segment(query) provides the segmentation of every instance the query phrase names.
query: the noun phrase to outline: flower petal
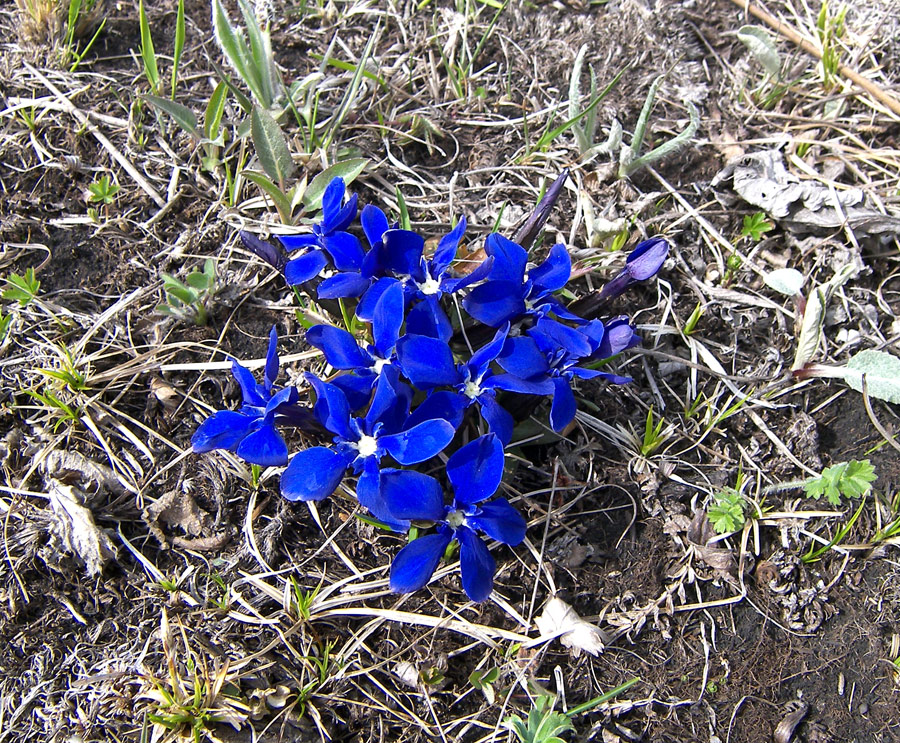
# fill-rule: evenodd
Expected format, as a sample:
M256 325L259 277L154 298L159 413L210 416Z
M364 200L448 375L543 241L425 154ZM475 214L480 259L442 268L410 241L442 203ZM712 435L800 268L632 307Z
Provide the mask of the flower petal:
M589 338L583 333L578 330L569 327L548 318L541 318L535 326L534 333L540 333L551 340L555 345L563 349L574 358L582 358L590 355L593 349Z
M501 351L496 360L501 367L508 372L521 378L528 378L545 374L550 368L546 357L533 338L526 336L518 336L507 339Z
M488 256L473 270L468 275L457 278L448 278L445 274L441 281L440 288L445 293L454 293L463 289L486 278L490 273L493 266L493 258Z
M322 281L317 288L317 295L319 299L331 299L362 296L370 286L371 281L355 271L335 274Z
M377 378L375 374L369 370L338 375L333 378L331 384L340 389L346 397L350 411L357 411L367 406L372 396L372 390Z
M442 489L439 482L433 477L412 470L384 469L381 474L381 490L388 512L394 519L407 521L414 520L439 521L443 519L445 514Z
M370 431L375 429L376 424L381 424L382 433L389 434L398 431L405 422L409 414L409 409L412 399L412 390L406 385L400 381L399 372L394 366L388 366L383 369L376 382L371 404L365 417L366 429Z
M427 584L439 564L444 553L452 538L450 533L440 532L419 537L406 545L396 556L393 561L390 572L390 587L392 591L399 593L409 593L419 590Z
M426 390L437 386L458 384L460 380L459 373L453 361L452 353L447 343L437 339L414 335L406 335L399 340L396 347L399 363L404 374L416 388Z
M481 530L491 538L508 545L515 546L523 542L527 528L527 523L521 514L503 498L498 498L480 506L477 515L466 517L466 524L472 528Z
M248 463L264 466L282 466L288 463L288 450L285 441L272 424L262 423L257 430L252 432L243 439L235 450L236 455Z
M233 450L247 435L254 423L259 420L259 416L251 416L238 411L217 411L209 417L200 425L191 438L192 450L197 453L203 453L218 449Z
M303 450L294 455L281 476L281 492L283 497L290 501L319 501L332 494L343 478L348 465L346 458L335 450L320 446Z
M317 247L319 244L319 237L312 233L303 233L305 234L281 235L276 236L278 240L288 252L293 252L300 249Z
M449 319L440 304L436 295L429 295L413 307L407 315L406 321L407 325L406 330L409 334L426 336L439 339L445 342L449 341L453 334L452 326Z
M336 217L341 209L345 192L345 182L339 175L330 181L323 192L322 201L323 224Z
M472 601L481 602L488 598L493 589L493 578L496 568L496 563L481 538L472 530L464 526L457 530L455 535L460 544L460 565L462 584L466 594Z
M424 247L424 238L414 232L408 230L392 229L383 234L385 267L399 276L411 276L418 280L424 279L421 265Z
M463 301L463 305L467 312L477 320L492 327L497 327L525 313L524 290L522 284L508 281L496 281L492 280L473 288Z
M242 392L243 404L258 407L265 407L267 400L265 396L256 381L251 371L236 361L232 361L232 374L241 388Z
M641 338L637 334L634 327L626 317L622 316L613 319L605 323L606 332L594 356L601 359L613 356L641 343Z
M322 225L324 233L328 235L332 233L345 230L354 220L357 212L358 195L353 194L339 211L332 215L330 219L324 220Z
M500 355L505 345L510 327L508 322L498 329L491 341L490 341L475 352L467 365L472 376L477 379L486 373L491 363Z
M494 258L493 267L490 275L491 281L507 281L520 285L524 282L527 259L527 252L520 246L496 232L488 235L485 242L485 252Z
M342 370L363 369L369 368L372 364L371 356L362 350L354 336L345 330L332 325L320 324L308 329L306 333L306 341L323 352L328 363L336 369Z
M302 284L316 277L328 263L326 253L320 249L313 249L295 259L290 260L285 264L284 271L285 281L292 286Z
M432 272L432 277L437 278L443 274L446 269L454 259L456 255L459 243L465 232L467 225L464 215L460 219L455 228L441 239L436 249L431 262Z
M307 374L306 378L314 388L317 398L314 408L314 413L323 426L344 440L357 440L350 427L350 408L348 400L341 389L334 385L323 381L311 374Z
M393 285L399 283L396 279L388 277L382 277L373 283L369 289L365 292L356 308L356 314L358 318L367 322L373 322L375 308L382 295L386 291Z
M492 433L477 438L459 449L448 460L446 466L447 475L454 489L456 502L463 505L474 504L486 499L495 493L502 479L504 466L504 457L503 446L498 437Z
M552 247L546 260L527 274L533 285L532 295L541 296L557 291L565 286L571 276L571 259L565 245L558 243Z
M266 390L270 392L278 375L279 365L279 360L277 352L277 331L274 325L270 332L269 340L264 373Z
M551 426L555 432L560 433L574 418L577 406L569 381L563 377L555 377L554 381L555 391L552 400L550 419Z
M377 441L399 464L410 465L425 461L438 453L448 445L455 435L455 429L448 421L440 419L423 422L398 434L388 435L382 435Z
M657 274L668 256L669 244L664 238L656 237L639 243L629 255L626 262L626 268L631 278L636 281L646 280Z
M487 423L491 432L496 434L504 446L510 442L514 427L514 421L510 413L497 403L492 390L481 395L477 398L482 416Z
M350 233L339 231L324 237L324 248L330 255L335 268L341 271L359 271L363 262L364 254L359 239Z
M365 235L370 247L374 247L378 244L383 242L383 235L390 227L386 216L382 210L372 205L368 205L363 208L360 219Z
M482 382L482 388L490 388L530 395L553 395L554 389L550 376L536 377L526 380L512 374L500 374L491 376Z
M262 240L256 235L243 230L239 232L239 236L245 248L253 253L268 263L277 270L281 271L285 262L285 257L282 250L270 243Z
M394 283L389 286L381 296L375 306L372 323L372 329L374 345L382 357L386 359L390 358L400 334L400 330L404 319L404 304L403 289L400 283Z

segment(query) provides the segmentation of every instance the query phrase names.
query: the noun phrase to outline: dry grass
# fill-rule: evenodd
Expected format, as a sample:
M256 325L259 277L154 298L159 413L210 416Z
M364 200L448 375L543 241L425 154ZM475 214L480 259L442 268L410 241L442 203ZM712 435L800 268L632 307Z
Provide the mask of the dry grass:
M898 425L895 408L824 381L789 378L799 307L764 286L761 276L788 263L819 283L847 262L863 267L836 295L820 360L838 363L860 347L892 348L900 336L897 237L872 240L847 229L811 236L777 228L758 241L740 237L741 217L756 210L708 184L728 158L779 146L792 173L832 189L861 188L874 209L896 214L900 201L899 118L887 104L842 77L826 91L812 54L780 40L791 85L768 109L752 96L764 72L731 33L751 19L723 0L648 10L640 2L572 7L510 3L488 34L495 9L475 0L441 7L353 2L273 9L273 41L287 78L300 79L318 68L317 54L353 63L377 26L374 62L332 151L296 154L300 169L311 176L344 152L372 158L355 188L363 201L397 212L396 188L403 193L415 227L434 237L465 213L473 250L495 223L508 235L561 168L573 175L546 231L564 240L585 270L576 293L601 285L623 259L589 242L585 220L626 218L630 246L643 235L665 233L675 248L657 286L638 290L621 310L635 313L646 344L618 363L636 382L618 391L582 385L585 402L574 429L551 447L519 449L507 494L529 517L529 537L520 549L493 545L499 568L495 594L482 606L466 601L447 562L420 594L398 597L387 590L387 564L401 542L358 521L350 491L309 508L280 500L277 471L264 471L257 487L248 466L229 454L192 455L189 437L203 417L234 395L226 371L233 355L259 366L269 326L277 322L291 376L320 365L278 283L234 238L238 227L266 234L278 228L276 214L246 181L232 200L224 175L202 171L197 147L168 117L134 104L146 87L138 60L137 18L116 9L91 59L73 74L47 66L14 8L0 11L0 159L2 276L33 266L43 286L28 307L2 302L13 321L0 349L2 457L0 587L0 741L179 739L241 740L502 741L508 714L528 715L539 683L571 709L638 675L642 683L574 720L580 733L597 740L753 740L773 729L810 667L851 679L871 708L863 722L832 690L802 728L830 725L835 740L863 727L873 741L893 734L891 648L876 625L896 607L894 537L877 539L896 518L897 455L885 444ZM655 145L685 128L688 100L703 111L702 129L689 147L626 180L615 180L615 158L580 156L569 132L538 152L539 133L566 118L570 65L584 42L601 84L629 67L600 110L601 141L616 117L629 138L651 80L668 69L647 137ZM821 564L801 564L797 557L832 538L848 509L823 509L778 483L819 473L830 462L868 456L877 464L881 496ZM839 46L843 62L884 92L897 87L897 23L887 2L851 8ZM198 329L157 315L163 272L184 276L213 257L221 289L210 304L211 325ZM101 573L89 576L59 531L54 482L73 489L112 550ZM205 6L190 8L180 101L199 111L211 92L212 62L220 63ZM560 595L605 635L603 654L577 657L536 628L535 618L551 595ZM736 534L715 537L704 523L705 506L742 472L756 515ZM758 6L813 40L818 6L786 2ZM86 187L106 173L122 187L113 204L89 216ZM147 3L158 53L171 54L172 7ZM323 113L336 106L351 72L327 65L321 86ZM100 478L49 466L62 452L106 468ZM493 703L469 681L471 672L498 669ZM650 409L664 434L656 446L645 446L644 427ZM76 371L82 383L67 385L44 371ZM470 69L456 87L443 59ZM857 635L839 621L835 607L853 614ZM704 313L692 333L684 327L696 306ZM233 165L243 149L235 140L225 152Z

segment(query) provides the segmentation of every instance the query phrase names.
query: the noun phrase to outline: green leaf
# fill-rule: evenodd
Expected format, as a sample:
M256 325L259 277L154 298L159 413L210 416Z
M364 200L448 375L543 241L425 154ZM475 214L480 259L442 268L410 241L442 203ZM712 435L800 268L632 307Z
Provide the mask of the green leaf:
M277 181L282 191L286 190L286 183L294 171L294 164L285 138L278 124L272 116L262 108L255 106L251 114L251 136L261 164L265 172L273 181Z
M859 392L863 390L863 376L865 379L867 392L870 396L893 403L900 403L900 358L886 352L874 350L864 350L853 356L846 364L846 369L850 372L845 376L845 380L849 386Z
M144 71L153 92L158 94L160 86L160 82L155 52L149 27L148 19L144 7L143 0L139 1L139 19L141 42L141 55L144 66Z
M820 477L806 482L804 486L807 496L817 500L824 495L831 505L837 506L841 505L841 498L858 498L867 493L871 488L871 484L877 477L870 462L866 459L861 461L855 460L830 466L823 471Z
M227 85L224 81L220 81L217 85L212 94L206 108L204 118L204 134L207 139L213 141L218 140L221 130L221 124L224 113L228 89Z
M241 175L256 184L273 202L278 212L283 224L291 224L292 209L291 200L283 193L279 187L262 174L252 171L242 171Z
M196 115L188 107L169 99L153 95L146 95L142 98L152 105L169 114L183 130L199 139L202 138L202 134L198 128L198 123Z
M21 307L26 307L33 301L36 296L40 286L40 281L36 279L33 268L27 268L23 276L16 273L11 274L5 281L11 286L3 291L2 298L4 299L18 302Z
M193 288L202 291L208 290L211 280L205 273L197 272L193 272L186 277L186 283Z
M342 177L347 186L360 175L370 160L366 158L353 158L334 164L317 175L310 183L303 197L303 202L307 209L314 210L321 208L322 197L326 188L333 178Z
M178 0L177 10L173 57L173 66L171 76L171 95L174 100L178 76L178 71L185 43L186 32L185 23L184 0Z
M185 304L190 305L196 303L199 299L199 297L195 291L185 287L170 285L166 287L166 293L176 298Z
M718 534L722 534L734 532L743 528L746 520L744 510L744 499L741 494L731 487L714 496L714 503L709 506L707 516Z
M0 311L0 343L4 340L9 330L13 317L12 313L5 315Z
M766 219L766 215L762 212L757 212L751 215L745 215L743 219L741 234L744 237L750 237L755 241L759 241L764 233L773 230L775 226Z

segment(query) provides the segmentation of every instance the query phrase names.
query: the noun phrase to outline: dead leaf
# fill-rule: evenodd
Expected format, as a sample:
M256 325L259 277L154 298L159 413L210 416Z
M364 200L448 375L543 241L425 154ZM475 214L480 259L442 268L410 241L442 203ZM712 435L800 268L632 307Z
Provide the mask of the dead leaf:
M54 518L50 526L51 532L61 541L64 548L78 557L85 565L89 576L93 577L101 572L105 564L115 556L115 547L108 535L97 527L91 511L83 505L86 499L86 495L74 487L63 483L55 479L50 479L48 493Z
M76 451L53 450L44 459L41 468L45 476L61 483L80 486L87 501L92 500L95 495L106 492L118 495L123 493L124 489L113 470L105 465L96 463Z
M159 525L160 521L167 526L177 527L190 536L198 536L211 529L210 516L200 509L193 497L187 493L173 490L166 493L147 507L142 515L159 541L166 542Z
M564 601L556 597L552 597L545 605L541 614L536 620L537 626L542 635L559 636L561 643L566 647L570 648L574 657L578 657L583 650L595 656L604 650L606 639L604 633L596 626L582 619L571 606Z

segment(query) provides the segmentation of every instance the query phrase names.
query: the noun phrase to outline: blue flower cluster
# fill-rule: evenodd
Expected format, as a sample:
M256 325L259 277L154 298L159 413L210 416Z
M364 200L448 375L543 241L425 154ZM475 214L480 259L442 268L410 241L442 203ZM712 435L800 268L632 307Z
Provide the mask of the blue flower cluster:
M240 411L217 411L200 426L191 441L197 453L226 448L254 465L286 466L281 478L281 494L290 501L318 501L332 494L349 476L358 501L377 521L398 532L433 524L435 531L411 540L396 556L390 572L391 589L405 593L424 587L453 542L458 545L464 591L474 602L486 599L492 591L495 562L479 534L513 547L523 542L526 520L505 498L495 496L503 478L505 449L513 440L515 420L504 404L514 393L551 398L549 421L554 431L562 432L573 420L577 405L572 382L598 378L618 384L631 380L599 369L603 361L639 343L634 327L625 316L604 320L582 318L570 311L556 295L570 280L572 263L565 245L555 244L542 264L530 266L526 248L494 232L485 239L486 259L468 274L455 271L456 254L467 228L464 218L428 252L423 236L390 223L382 210L370 205L361 210L360 220L367 247L349 230L357 215L357 197L346 198L344 181L336 177L324 193L322 217L310 233L279 238L280 247L241 232L245 246L283 273L288 285L302 285L321 300L339 300L356 309L348 328L323 323L307 329L306 341L321 351L332 372L323 378L307 373L312 408L299 405L301 394L295 387L275 388L278 367L276 330L271 333L263 384L257 384L251 372L234 361L233 373L244 395ZM668 243L660 237L638 244L621 272L598 293L604 303L633 283L654 277L668 254ZM305 448L290 457L277 425L319 426L330 434L330 444ZM474 350L469 340L479 337L485 340Z

